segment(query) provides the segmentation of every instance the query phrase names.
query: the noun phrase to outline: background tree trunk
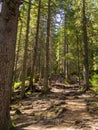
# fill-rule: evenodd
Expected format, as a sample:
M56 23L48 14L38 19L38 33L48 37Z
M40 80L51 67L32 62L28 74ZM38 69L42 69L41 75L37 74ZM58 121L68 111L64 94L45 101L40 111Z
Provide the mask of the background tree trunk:
M76 29L76 37L77 49L77 72L79 80L79 87L80 85L80 51L79 42L78 31Z
M34 90L35 89L33 85L33 80L35 68L36 59L38 46L39 32L40 18L40 12L41 4L41 0L39 0L38 11L37 23L36 30L35 42L33 54L32 62L31 69L30 81L30 85L31 91L33 89ZM33 88L32 89L32 87L33 87Z
M64 71L65 79L68 80L68 59L64 59ZM68 43L66 34L65 33L64 40L64 55L65 57L68 53Z
M21 94L22 99L25 95L25 84L26 72L26 68L27 56L28 42L29 31L30 17L31 4L31 0L29 0L28 11L27 23L26 36L25 42L24 51L23 63L22 76L22 80L21 93Z
M84 49L84 75L85 79L83 80L85 80L86 90L90 89L89 88L89 70L88 57L88 45L87 32L87 27L86 26L87 24L85 10L86 10L85 7L85 0L82 0L83 4L83 11L82 9L83 13L83 22L82 20L83 24L83 35Z
M45 70L44 83L44 91L46 91L47 92L49 88L48 89L48 84L49 70L49 52L50 38L50 25L51 17L50 13L51 15L50 10L51 9L50 6L51 0L48 0L48 12L47 25L47 31L46 44L46 63Z
M17 46L16 44L17 48L15 59L14 72L13 82L16 82L18 78L17 75L17 67L19 56L20 48L21 44L22 30L23 25L22 24L22 20L21 23L20 28L19 32L20 30L19 35L18 44Z

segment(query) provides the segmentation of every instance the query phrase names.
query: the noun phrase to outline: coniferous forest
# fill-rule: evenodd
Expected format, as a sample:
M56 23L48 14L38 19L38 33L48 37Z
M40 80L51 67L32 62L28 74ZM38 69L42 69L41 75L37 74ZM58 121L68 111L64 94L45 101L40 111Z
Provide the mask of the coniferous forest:
M98 0L0 0L0 130L98 130L98 62Z

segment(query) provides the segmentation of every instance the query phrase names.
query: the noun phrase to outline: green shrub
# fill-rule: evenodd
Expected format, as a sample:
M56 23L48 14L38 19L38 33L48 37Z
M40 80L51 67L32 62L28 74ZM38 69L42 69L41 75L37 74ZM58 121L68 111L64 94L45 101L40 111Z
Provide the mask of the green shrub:
M94 74L90 80L90 84L91 83L93 87L91 88L95 91L98 91L98 74L95 74L95 76Z

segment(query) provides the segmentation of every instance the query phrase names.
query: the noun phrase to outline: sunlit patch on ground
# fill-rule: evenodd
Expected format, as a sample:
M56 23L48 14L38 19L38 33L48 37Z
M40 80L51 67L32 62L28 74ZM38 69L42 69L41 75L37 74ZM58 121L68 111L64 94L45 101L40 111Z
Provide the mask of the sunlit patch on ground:
M13 121L16 125L18 130L97 130L98 128L98 116L97 111L98 113L97 104L97 99L93 97L87 93L87 94L80 95L76 95L76 88L73 89L73 86L67 86L67 88L66 89L64 85L61 89L57 87L57 88L54 89L54 93L53 91L49 94L46 96L42 96L42 97L36 93L36 95L23 100L17 104L12 105L11 114L12 119ZM18 108L21 113L19 115L15 113Z

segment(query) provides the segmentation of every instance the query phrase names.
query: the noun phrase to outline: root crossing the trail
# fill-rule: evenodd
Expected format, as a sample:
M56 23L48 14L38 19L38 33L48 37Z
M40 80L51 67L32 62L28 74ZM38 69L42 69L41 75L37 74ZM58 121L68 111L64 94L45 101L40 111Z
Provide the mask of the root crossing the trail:
M49 94L45 95L41 95L41 93L33 93L32 95L25 99L20 101L18 101L17 105L16 103L11 105L11 114L12 120L16 125L17 130L98 130L98 98L97 94L96 97L92 94L89 92L88 92L84 94L79 94L78 91L78 86L74 85L55 84L51 87L51 91ZM15 110L19 110L20 112L18 115Z

